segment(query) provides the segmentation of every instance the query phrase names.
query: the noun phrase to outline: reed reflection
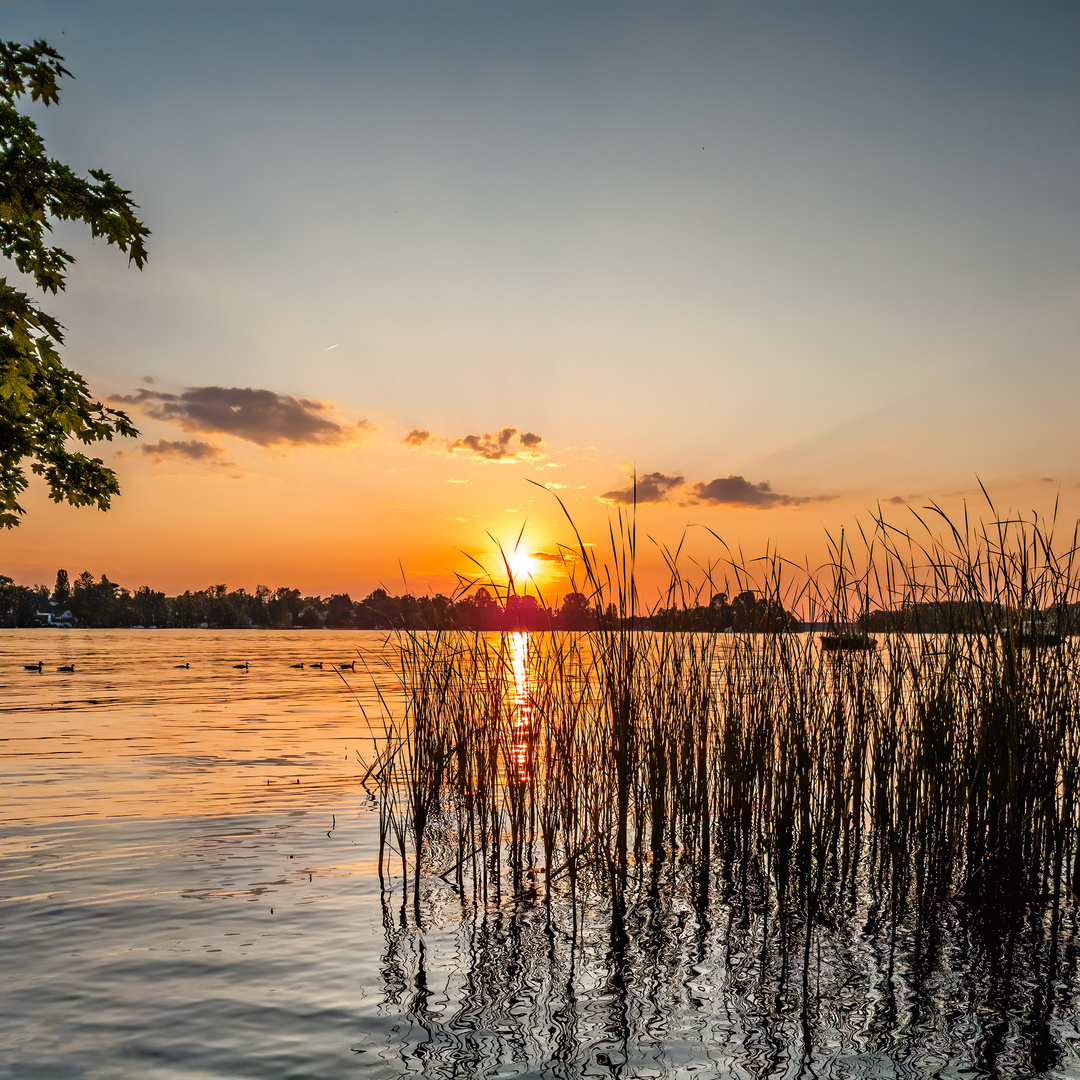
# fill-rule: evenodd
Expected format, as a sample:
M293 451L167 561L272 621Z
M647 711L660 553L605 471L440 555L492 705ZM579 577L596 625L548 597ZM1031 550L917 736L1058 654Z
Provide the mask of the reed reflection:
M647 873L631 873L626 896L625 946L613 946L609 910L600 896L578 897L577 915L568 889L505 900L501 905L463 904L455 889L432 878L422 897L424 934L394 918L394 894L387 893L384 1011L403 1019L395 1047L405 1071L427 1077L504 1076L507 1069L557 1077L706 1075L875 1077L900 1071L917 1076L947 1073L1013 1078L1041 1075L1077 1062L1069 1043L1078 1006L1074 947L1066 970L1047 978L1047 940L1030 920L997 923L993 942L956 912L932 928L891 894L868 892L846 916L808 927L803 918L765 911L760 882L752 904L741 903L739 882L713 878L720 896L706 921L695 902L698 867L675 865L666 872L667 887L655 896Z

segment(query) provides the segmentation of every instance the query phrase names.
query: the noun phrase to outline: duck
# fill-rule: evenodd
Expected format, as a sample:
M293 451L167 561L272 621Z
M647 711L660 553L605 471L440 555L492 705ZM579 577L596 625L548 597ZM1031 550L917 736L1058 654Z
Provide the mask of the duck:
M315 669L323 669L323 662L318 662L316 663L314 662L309 664L309 667Z
M174 665L174 668L179 669L187 669L191 666L189 662L184 662L186 663Z
M70 673L74 673L75 667L73 663L72 664L59 666L57 669L58 672Z
M40 673L43 669L43 662L39 661L38 663L34 664L24 664L24 670L29 671L36 671Z
M235 669L248 670L250 664L246 661L241 664L234 664L233 666Z
M339 670L346 670L355 671L355 661L345 663L338 664Z
M304 668L304 662L295 663L290 665L291 668L302 669Z

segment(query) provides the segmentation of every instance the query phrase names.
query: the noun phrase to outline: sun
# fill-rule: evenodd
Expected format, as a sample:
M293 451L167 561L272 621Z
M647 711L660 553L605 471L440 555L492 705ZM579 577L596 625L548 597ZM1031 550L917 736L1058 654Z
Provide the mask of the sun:
M511 573L516 581L524 583L536 577L540 571L540 564L534 556L524 551L520 550L505 552L505 559Z

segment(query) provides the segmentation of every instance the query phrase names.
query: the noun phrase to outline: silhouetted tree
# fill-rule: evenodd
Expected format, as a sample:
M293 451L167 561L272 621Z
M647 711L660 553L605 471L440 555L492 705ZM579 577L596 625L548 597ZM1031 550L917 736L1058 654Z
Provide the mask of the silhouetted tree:
M132 598L133 620L136 624L146 626L167 626L168 610L165 593L150 589L147 585L137 589Z
M71 610L81 625L90 628L97 628L129 624L129 620L118 621L121 617L118 584L109 580L104 573L97 583L88 571L84 571L75 582L72 595Z
M301 608L301 594L298 590L279 587L274 592L267 604L268 614L268 625L277 628L288 629L294 625L296 616Z
M549 612L541 606L534 595L512 595L507 599L502 621L502 628L507 630L522 631L537 631L551 629L551 617Z
M55 587L53 593L52 599L62 608L67 606L71 597L71 589L69 581L68 573L64 568L57 571Z
M324 618L321 610L321 599L317 597L304 597L301 603L300 610L295 617L294 624L309 629L318 629L324 625Z
M326 608L327 612L326 625L330 628L338 629L351 627L354 623L355 619L354 605L348 593L332 595L328 600Z
M727 592L720 592L711 597L709 608L710 620L709 630L727 630L733 626L734 614L728 600Z
M569 630L587 630L596 627L597 623L596 615L592 608L588 599L584 594L575 591L564 597L558 610L555 622L560 629Z

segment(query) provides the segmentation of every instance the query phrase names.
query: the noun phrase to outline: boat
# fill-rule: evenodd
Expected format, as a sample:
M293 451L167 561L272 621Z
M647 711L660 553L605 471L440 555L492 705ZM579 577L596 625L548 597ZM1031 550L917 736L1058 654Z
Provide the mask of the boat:
M875 638L867 634L852 632L831 632L820 635L819 639L822 650L827 652L848 651L874 651L877 647L877 642Z

